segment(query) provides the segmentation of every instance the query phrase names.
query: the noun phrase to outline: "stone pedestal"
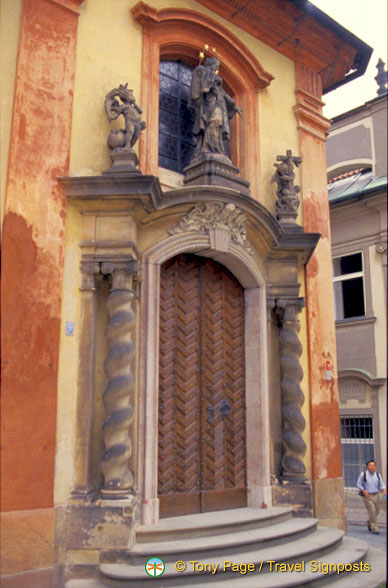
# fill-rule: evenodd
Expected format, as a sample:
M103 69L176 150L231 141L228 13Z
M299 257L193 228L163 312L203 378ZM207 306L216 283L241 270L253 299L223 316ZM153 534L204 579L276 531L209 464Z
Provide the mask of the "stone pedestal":
M184 185L197 185L220 186L234 189L246 195L250 195L249 186L249 182L238 177L239 168L233 165L229 158L221 154L205 154L188 165L184 170Z
M110 155L112 162L112 167L108 169L103 171L103 174L131 174L138 175L142 173L137 167L139 164L138 158L135 151L132 148L127 150L117 151L112 151Z
M96 502L72 498L67 506L66 510L62 515L60 524L57 529L65 539L65 543L61 545L61 562L64 576L62 585L68 580L75 578L98 578L98 566L102 563L110 562L127 561L129 552L135 541L135 530L138 513L138 504L136 496L125 500L97 500Z

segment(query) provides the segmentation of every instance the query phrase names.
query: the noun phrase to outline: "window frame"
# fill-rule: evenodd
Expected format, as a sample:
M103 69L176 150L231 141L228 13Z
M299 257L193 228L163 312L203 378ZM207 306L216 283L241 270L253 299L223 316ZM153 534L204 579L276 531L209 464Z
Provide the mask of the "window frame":
M353 252L337 255L332 255L332 262L333 274L332 278L333 286L333 292L334 290L334 284L340 282L349 281L347 280L362 277L363 293L364 315L356 315L351 317L347 317L337 318L337 309L335 293L334 291L334 301L335 321L350 321L359 319L363 319L367 317L367 310L366 287L365 273L364 252L363 250L358 250ZM352 255L361 254L362 269L361 271L344 274L338 276L334 276L334 260L352 256Z
M242 177L250 182L252 198L260 200L260 154L258 104L258 91L268 86L274 78L271 74L265 71L257 59L241 41L230 31L211 18L192 10L180 8L169 8L158 10L140 1L131 11L134 19L142 25L143 31L142 83L141 102L147 127L140 137L140 165L143 173L159 176L158 157L159 65L160 59L180 59L189 63L198 64L198 53L206 43L216 48L218 57L221 63L220 72L226 86L232 89L237 103L244 110L244 125L236 119L236 164L240 169Z

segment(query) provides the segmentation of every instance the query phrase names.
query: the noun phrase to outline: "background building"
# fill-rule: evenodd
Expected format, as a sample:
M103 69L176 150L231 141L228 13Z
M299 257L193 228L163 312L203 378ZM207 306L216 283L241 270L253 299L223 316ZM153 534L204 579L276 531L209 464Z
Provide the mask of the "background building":
M359 107L334 118L327 143L327 157L333 256L333 277L335 297L337 350L338 359L343 471L346 487L353 488L358 474L368 459L376 459L382 472L386 477L386 352L387 220L387 96L386 72L376 97ZM380 59L379 70L383 69Z
M2 564L6 585L62 586L68 577L98 575L101 565L127 562L140 535L166 515L194 514L193 531L199 533L205 512L245 505L254 509L258 519L285 515L288 532L278 526L287 559L303 545L328 559L333 548L338 559L374 555L348 538L342 539L345 524L341 456L325 139L330 122L322 116L322 95L364 73L372 49L305 0L264 0L253 3L211 0L154 0L149 3L125 0L14 0L1 3L6 45L1 55L4 83L2 154L3 349L2 438ZM186 108L189 76L205 44L216 49L224 91L243 109L244 119L232 119L229 152L234 166L209 156L181 175L193 144L185 133L191 117ZM111 125L104 110L104 98L110 94L110 109L121 107L114 97L132 90L146 126L136 146L140 172L134 169L135 156L109 151L105 141L123 140L121 117ZM317 529L315 521L291 518L291 509L303 517L315 516L328 529ZM314 534L314 542L303 541L304 534ZM281 162L290 164L287 175L279 166ZM271 506L291 508L272 511Z

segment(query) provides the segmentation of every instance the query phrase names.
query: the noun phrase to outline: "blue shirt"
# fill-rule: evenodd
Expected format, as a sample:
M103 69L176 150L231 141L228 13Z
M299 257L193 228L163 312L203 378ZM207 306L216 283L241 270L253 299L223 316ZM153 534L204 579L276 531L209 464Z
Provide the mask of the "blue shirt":
M378 477L376 471L372 474L366 469L366 482L364 482L364 471L359 476L357 482L357 486L359 490L364 490L370 493L376 493L385 488L385 485L380 474Z

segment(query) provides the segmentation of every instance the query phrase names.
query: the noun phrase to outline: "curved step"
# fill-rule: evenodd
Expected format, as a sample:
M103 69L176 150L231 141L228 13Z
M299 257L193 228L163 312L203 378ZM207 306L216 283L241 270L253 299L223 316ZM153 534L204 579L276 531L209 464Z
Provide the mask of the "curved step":
M317 572L310 570L311 561L305 562L305 572L288 572L274 571L262 574L253 573L242 581L241 576L226 580L221 578L220 582L205 581L185 582L181 584L185 588L239 588L287 588L312 587L316 588L327 585L344 588L355 588L354 578L359 577L359 587L378 588L380 584L376 573L375 579L369 580L369 571L360 571L339 575L333 570L326 573L324 565L354 564L367 563L371 565L368 560L368 545L363 541L345 536L340 547L328 554L316 559L317 565L313 564L313 570L319 565ZM158 584L158 588L169 588L173 585L168 581Z
M141 525L136 531L136 543L144 543L186 539L189 535L193 538L215 535L267 526L290 519L293 515L293 509L286 507L275 507L266 509L242 508L206 513L162 519L155 525Z
M381 551L373 547L369 547L367 554L366 560L370 565L371 570L367 573L353 572L341 577L336 581L332 583L332 586L336 588L378 588L385 587L387 579L386 566L386 555ZM326 584L320 583L316 586L323 586Z
M217 586L223 575L230 576L236 575L229 568L224 572L224 562L229 561L237 565L249 563L255 564L257 570L263 575L270 572L272 565L268 562L286 562L290 564L300 561L309 561L333 551L335 547L339 545L343 536L343 531L331 528L321 528L306 537L293 540L286 544L271 546L264 545L258 549L251 546L250 550L233 554L228 556L222 549L215 555L206 554L205 558L195 557L186 561L187 566L185 572L181 573L176 571L174 566L175 562L180 560L180 556L175 557L173 561L166 561L166 570L161 578L151 578L154 585L162 585L179 586L194 583L211 583L215 582ZM141 586L146 581L144 568L146 560L154 554L163 558L161 554L154 552L147 555L139 565L119 564L101 564L100 569L101 573L109 578L124 581L129 586ZM206 569L205 565L211 563L217 570L214 574L208 573L197 573L195 569ZM192 561L198 562L193 566Z
M201 537L189 537L185 539L158 542L138 543L132 548L129 554L129 564L142 564L146 558L153 554L158 554L166 562L189 558L204 559L204 554L207 558L219 555L221 551L226 555L265 547L270 547L300 538L313 533L316 529L317 519L292 518L283 522L263 527Z
M351 572L338 575L333 572L329 574L309 571L292 573L275 571L264 573L256 571L249 575L228 574L228 580L219 575L216 581L205 581L205 577L201 574L197 575L193 582L188 582L189 578L182 576L180 583L174 585L186 588L277 588L319 587L329 585L335 588L380 588L386 580L385 567L385 557L384 553L374 548L369 548L365 542L345 536L339 548L327 555L319 557L316 561L322 564L332 564L366 562L370 565L371 572ZM101 576L97 578L71 579L66 584L66 588L129 588L134 585L132 581L119 580ZM160 578L151 578L143 576L143 580L136 583L137 587L145 586L149 588L153 586L160 588L168 588L172 586L170 578L164 576Z

